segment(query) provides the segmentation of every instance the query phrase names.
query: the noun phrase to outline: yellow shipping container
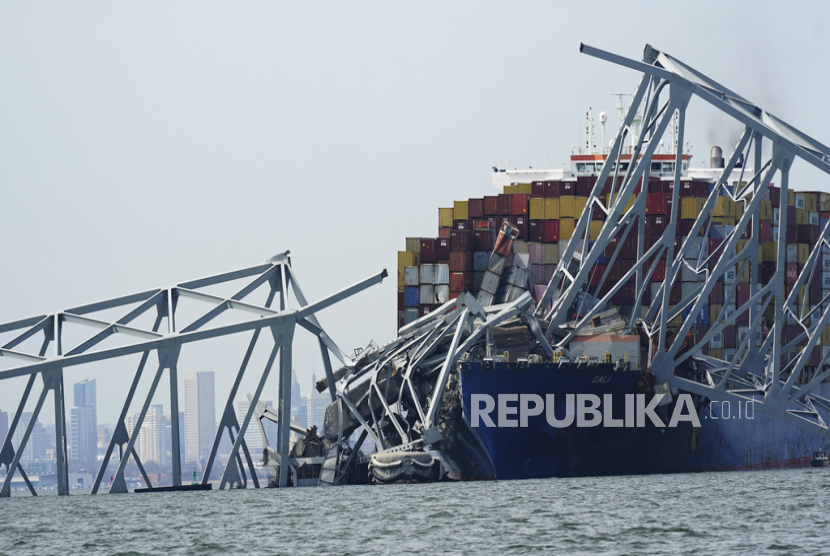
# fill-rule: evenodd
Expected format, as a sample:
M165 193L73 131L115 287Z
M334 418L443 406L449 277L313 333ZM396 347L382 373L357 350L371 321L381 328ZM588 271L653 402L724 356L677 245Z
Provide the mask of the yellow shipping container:
M512 185L506 185L505 187L504 185L503 193L506 194L512 194L516 193L516 186Z
M466 220L469 218L468 213L468 201L454 201L453 214L453 218L456 220Z
M724 350L719 348L718 349L710 348L709 353L710 356L714 358L723 360L724 358Z
M529 202L529 216L530 220L545 220L545 209L546 199L542 198L531 198Z
M712 219L714 224L733 226L735 225L735 218L731 217L713 217Z
M803 209L798 209L798 207L795 211L796 220L795 224L801 225L804 224L809 224L809 215L807 210Z
M703 212L707 199L697 198L695 198L695 205L697 214L701 214Z
M439 227L452 227L453 225L454 213L453 208L439 208Z
M406 240L406 251L413 252L420 252L421 238L419 237L415 238L407 237Z
M817 203L817 195L814 193L804 193L805 201L805 209L809 212L818 212Z
M402 269L398 271L397 290L398 292L402 292L405 291L405 273Z
M409 251L398 251L398 270L402 271L408 266L419 266L420 262L420 254Z
M590 224L590 228L589 239L594 240L598 239L599 236L604 223L604 221L598 220L592 220Z
M690 197L682 197L681 200L681 219L688 219L692 220L696 219L698 214L697 203L697 199Z
M575 207L576 211L575 218L579 218L582 214L587 204L588 198L586 197L575 197Z
M560 239L571 239L573 235L575 226L575 220L572 218L560 218Z
M761 200L759 204L759 212L761 220L770 221L773 219L773 213L772 208L771 201L767 200Z
M810 256L810 245L808 244L799 243L797 248L798 264L805 264Z
M576 211L576 196L560 196L560 218L577 218L581 215Z
M714 216L719 217L734 217L733 204L731 200L727 197L719 196L716 201Z
M830 326L826 326L821 335L821 344L824 345L830 345Z
M745 239L739 239L736 244L736 251L735 249L736 254L740 253L745 247L746 245L749 240Z
M742 283L749 283L750 274L750 270L749 265L746 265L741 275L739 276L738 281Z
M710 304L709 307L709 318L710 326L717 321L717 319L722 311L723 307L722 305L718 305Z
M788 189L788 198L787 205L790 206L794 206L795 204L795 194L793 190L792 189Z
M737 220L738 220L743 216L744 210L744 206L743 202L736 202L738 203L733 203L733 217Z
M631 209L634 205L638 197L634 194L632 194L625 206L623 210L625 212L626 212Z
M522 194L532 194L532 183L520 183L515 186L516 188L515 193Z
M760 242L760 253L759 262L777 262L777 242L773 242Z
M560 198L548 198L544 200L544 220L558 220L560 217Z

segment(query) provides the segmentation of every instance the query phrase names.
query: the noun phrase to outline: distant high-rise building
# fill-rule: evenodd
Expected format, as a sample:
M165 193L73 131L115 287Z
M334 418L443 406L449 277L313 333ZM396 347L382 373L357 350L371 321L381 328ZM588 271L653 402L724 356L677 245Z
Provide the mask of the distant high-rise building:
M260 428L256 419L252 419L245 434L245 442L255 463L261 460L262 456L262 452L265 446ZM276 448L277 430L277 424L272 421L267 419L262 419L262 427L267 437L268 442L272 448ZM241 426L247 414L249 407L249 401L247 396L240 396L237 400L236 414L238 423ZM275 407L272 400L265 399L261 401L268 406Z
M294 371L292 371L292 382L291 405L291 419L307 427L307 400L302 396L301 387Z
M186 372L184 376L185 402L184 421L185 447L185 462L201 464L208 459L214 437L216 425L215 407L214 372Z
M163 405L151 405L143 421L137 440L134 447L142 463L153 462L164 465L169 461L167 448L170 444L169 417L163 413ZM129 434L132 435L139 415L134 413L128 415L125 423Z
M9 421L8 414L0 409L0 449L5 441L6 437L8 433L9 425Z
M31 463L45 460L47 451L50 446L50 436L47 430L40 422L36 422L26 446L21 457L21 462L25 465ZM12 437L12 442L15 447L19 447L20 443L32 416L32 412L23 412L17 427Z
M313 386L311 392L307 398L307 417L306 426L309 428L316 426L318 430L318 434L322 433L325 416L325 410L331 403L330 394L318 392L316 388L316 375L312 374L312 382Z
M77 462L94 462L97 458L97 409L96 380L85 380L74 384L74 405L71 409L70 416L70 458Z

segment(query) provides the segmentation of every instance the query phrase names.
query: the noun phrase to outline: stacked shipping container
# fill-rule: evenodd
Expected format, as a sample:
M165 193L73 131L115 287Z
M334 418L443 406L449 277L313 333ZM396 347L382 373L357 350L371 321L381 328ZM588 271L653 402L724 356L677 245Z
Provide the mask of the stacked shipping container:
M438 238L407 238L405 250L398 254L398 327L404 326L467 289L477 296L501 220L507 220L520 231L513 245L513 253L528 254L531 280L537 297L548 283L585 207L596 177L580 176L569 180L536 182L506 186L503 194L455 202L452 208L440 208ZM759 283L766 283L775 272L777 261L777 243L781 210L787 210L786 243L786 282L791 289L830 215L830 194L790 191L787 199L781 200L780 189L772 187L761 204L759 232ZM702 181L684 181L680 183L679 206L672 207L673 182L652 178L646 198L646 216L643 241L645 251L665 234L673 210L677 211L676 248L691 232L693 222L701 212L712 185ZM748 268L739 275L734 268L714 286L707 306L694 317L698 339L705 334L711 322L722 314L729 315L750 298ZM616 286L636 261L638 232L635 225L608 271L607 266L620 240L613 239L591 274L590 285L596 288L607 270L607 277L599 293L604 295ZM720 256L719 246L743 213L743 203L722 195L717 201L708 242L696 237L693 255L711 256L710 269ZM730 359L748 331L748 317L745 313L738 319L737 324L709 343L712 356ZM822 253L822 267L799 294L799 302L809 306L830 294L830 254ZM706 278L684 267L681 278L669 294L670 308L695 290ZM633 313L635 298L634 277L618 287L611 300L624 315ZM665 261L659 261L650 279L651 283L640 302L647 308L658 291L665 274ZM604 213L595 210L587 231L589 242L597 239L603 224ZM818 346L810 356L811 364L818 364L823 350ZM785 331L785 338L797 335L798 326L790 322ZM749 229L738 243L739 253L752 237ZM829 331L822 335L822 346L830 346ZM767 324L773 323L770 307L765 316ZM683 319L677 318L670 325L677 328ZM606 185L601 199L611 192ZM632 196L627 205L632 206L636 198ZM763 339L760 334L754 341L759 344Z

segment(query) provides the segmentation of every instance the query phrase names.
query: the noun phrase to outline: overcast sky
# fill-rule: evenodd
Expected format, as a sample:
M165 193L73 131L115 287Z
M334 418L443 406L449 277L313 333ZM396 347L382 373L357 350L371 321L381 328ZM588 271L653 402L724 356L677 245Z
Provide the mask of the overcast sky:
M633 91L641 75L578 53L580 41L638 60L646 43L670 53L826 143L830 143L828 6L823 2L631 2L305 3L211 2L73 3L5 2L0 7L0 189L2 193L0 287L0 323L255 264L289 248L306 296L312 301L387 268L391 279L318 315L324 327L345 350L395 337L396 257L407 236L436 236L438 206L495 192L489 177L493 160L510 160L515 167L562 166L576 143L588 108L609 113L609 138L619 125L612 91ZM131 359L67 371L67 404L72 405L71 383L84 378L98 378L99 422L114 422L136 362ZM248 338L237 338L183 350L180 369L217 372L217 418ZM707 160L710 145L734 142L741 128L694 100L689 109L688 131L695 163ZM293 362L307 395L312 371L322 372L309 335L298 331ZM827 189L827 180L797 164L791 184L800 189ZM0 383L0 409L13 412L23 384L20 380ZM276 398L276 381L270 379L265 396ZM255 376L242 384L244 393L253 391ZM53 421L49 404L41 420Z

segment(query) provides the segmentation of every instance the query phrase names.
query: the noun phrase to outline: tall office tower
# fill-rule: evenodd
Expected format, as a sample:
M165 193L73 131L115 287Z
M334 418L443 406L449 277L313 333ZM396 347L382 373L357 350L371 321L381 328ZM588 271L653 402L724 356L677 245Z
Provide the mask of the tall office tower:
M34 426L31 434L21 457L21 463L26 464L43 461L50 446L50 436L44 426L38 420ZM32 416L32 412L23 412L16 429L12 437L13 446L19 447Z
M74 405L71 409L70 418L70 458L76 462L94 462L97 458L97 424L96 381L84 380L74 384Z
M325 392L321 393L316 390L316 375L312 374L312 389L307 398L307 419L306 426L309 428L316 426L318 430L318 434L322 433L325 416L325 410L331 403L331 399L329 394Z
M9 425L9 421L8 414L0 409L0 449L5 441L6 437L8 433Z
M150 406L149 411L146 415L140 433L142 450L138 453L143 462L153 461L161 465L167 464L167 446L169 443L169 433L168 418L163 412L163 405L158 404Z
M208 458L214 437L216 425L214 384L214 372L186 372L184 376L185 402L184 422L185 446L185 462L202 465Z
M299 382L294 371L292 371L291 411L291 419L307 427L307 400L302 396L300 383Z

